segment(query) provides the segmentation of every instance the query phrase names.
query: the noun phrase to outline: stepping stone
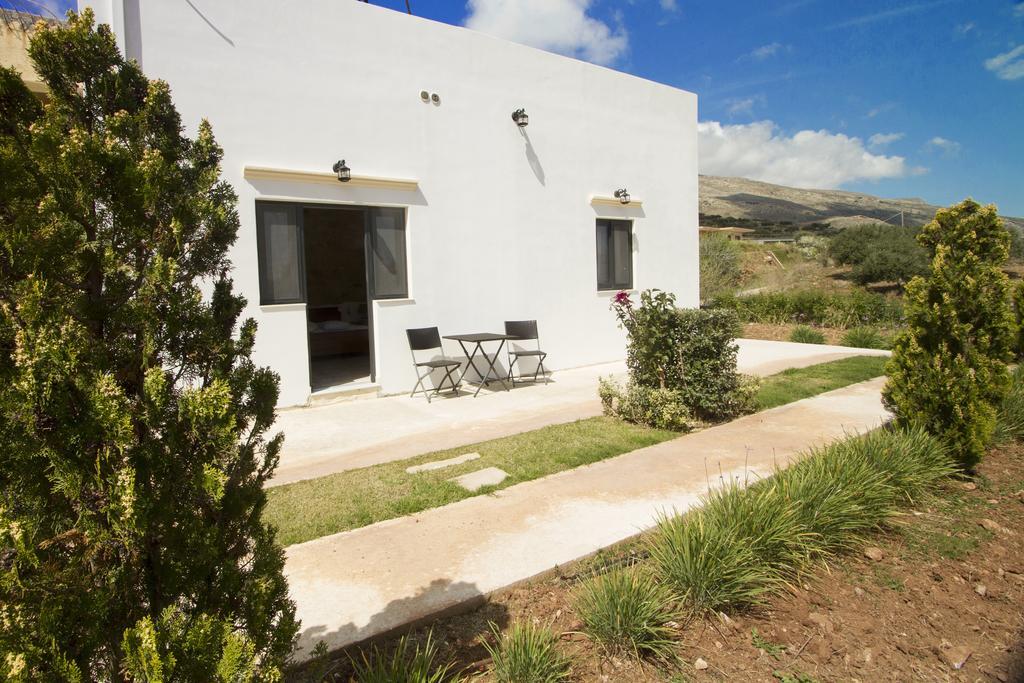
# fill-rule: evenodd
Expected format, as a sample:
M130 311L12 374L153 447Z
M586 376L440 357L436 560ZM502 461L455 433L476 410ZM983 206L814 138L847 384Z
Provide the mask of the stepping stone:
M473 452L443 460L430 462L423 464L406 468L405 472L409 474L415 474L420 472L437 470L475 460L481 457L479 453Z
M470 491L474 492L483 487L500 484L508 475L505 471L495 467L490 467L484 469L449 479Z

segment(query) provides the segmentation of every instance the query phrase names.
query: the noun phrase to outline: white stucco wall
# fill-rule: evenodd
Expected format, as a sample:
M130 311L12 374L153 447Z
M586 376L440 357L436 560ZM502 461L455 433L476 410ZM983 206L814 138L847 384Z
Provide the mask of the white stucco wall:
M613 293L599 293L596 286L595 217L634 217L634 287L674 291L682 305L698 304L696 96L691 93L466 30L350 0L194 0L140 3L136 0L83 1L123 33L122 46L141 63L148 76L168 80L184 122L191 132L202 117L208 118L225 153L223 175L238 190L241 231L232 255L236 281L259 325L256 359L281 373L281 405L303 404L309 395L305 317L303 306L259 307L254 204L258 198L408 206L409 300L376 302L374 310L377 380L385 393L407 391L414 381L404 329L437 324L443 334L501 329L503 319L537 319L550 368L565 368L622 358L624 338L607 306ZM280 181L246 181L241 174L245 165L328 172L338 158L345 158L355 174L418 179L420 193ZM625 186L643 207L593 207L591 195L608 196ZM527 108L531 124L522 132L509 117L519 107ZM440 95L440 105L422 103L421 90Z

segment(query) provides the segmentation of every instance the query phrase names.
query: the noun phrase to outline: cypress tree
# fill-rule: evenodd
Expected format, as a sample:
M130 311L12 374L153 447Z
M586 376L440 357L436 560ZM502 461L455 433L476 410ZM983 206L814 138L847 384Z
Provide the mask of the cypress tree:
M997 408L1005 395L1010 380L1006 363L1011 359L1014 339L1014 322L1010 302L1009 280L1001 268L1008 258L1010 238L993 205L983 207L969 199L936 213L935 219L923 228L918 238L931 256L930 274L913 278L906 288L906 329L897 336L887 371L889 379L883 394L886 405L904 422L925 427L930 433L947 439L964 468L972 468L981 459L994 431Z
M238 230L235 193L219 176L222 154L205 120L194 138L186 136L166 82L146 79L136 63L124 60L107 25L96 27L90 9L60 25L37 24L29 55L50 92L45 104L35 99L12 69L0 70L0 679L57 680L233 681L278 679L298 628L282 571L284 560L272 528L260 519L265 503L263 485L276 467L282 436L268 437L278 393L278 376L250 361L256 327L251 319L239 321L246 301L232 291L228 253Z

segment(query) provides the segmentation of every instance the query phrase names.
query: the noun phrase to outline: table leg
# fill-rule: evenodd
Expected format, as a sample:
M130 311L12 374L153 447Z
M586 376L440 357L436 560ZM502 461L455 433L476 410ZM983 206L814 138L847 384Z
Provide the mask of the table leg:
M467 365L466 370L472 367L474 371L480 378L480 382L474 396L475 398L486 382L485 374L480 372L475 363L475 357L478 351L486 358L486 354L483 350L480 342L476 342L472 353L469 352L462 340L457 340L467 358ZM465 378L465 370L462 377Z
M481 349L481 352L484 358L488 360L488 377L493 376L493 380L502 383L507 392L509 389L504 379L498 375L494 366L501 353L501 351L505 344L505 340L503 338L499 344L498 348L491 358L488 359L487 353ZM485 381L485 384L489 384L489 381Z

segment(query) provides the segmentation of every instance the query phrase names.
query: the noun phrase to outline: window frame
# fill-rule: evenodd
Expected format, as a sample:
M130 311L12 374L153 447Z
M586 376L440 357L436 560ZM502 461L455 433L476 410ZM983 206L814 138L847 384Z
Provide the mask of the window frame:
M269 306L307 303L307 277L304 240L304 213L305 209L330 207L342 210L357 210L363 214L363 242L367 271L367 302L409 299L410 277L408 231L408 208L403 206L352 205L329 202L324 203L266 199L255 199L255 207L257 250L257 263L260 306ZM293 297L278 299L272 297L272 286L266 266L267 248L263 214L268 207L280 208L287 207L295 212L297 231L297 252L300 298ZM373 266L373 258L377 237L373 224L374 212L381 209L401 214L401 229L403 245L404 293L389 295L378 295L375 290L376 278Z
M307 299L306 284L306 271L304 241L303 205L292 202L272 202L256 200L257 263L259 282L259 288L260 306L266 306L305 303ZM277 208L286 207L294 211L296 220L296 241L299 294L297 298L292 297L279 299L272 297L272 286L266 266L268 258L265 229L263 216L269 204Z
M595 223L595 256L597 287L598 292L633 290L635 276L633 258L633 235L634 221L630 219L614 218L604 218L598 217ZM613 237L616 227L620 229L624 225L627 238L627 246L626 263L628 267L628 283L616 282L614 274L617 270L616 266L619 265L615 258L614 241ZM602 223L607 224L607 237L608 271L611 277L609 281L602 282L600 278L601 263L598 242Z
M407 207L371 206L373 207L365 207L366 226L364 234L365 238L365 254L367 262L367 286L370 301L383 301L409 299L409 259L408 236L408 214ZM377 293L376 271L373 266L374 255L377 249L378 233L374 227L374 213L382 211L401 213L402 255L403 263L402 292L397 294L381 295Z

